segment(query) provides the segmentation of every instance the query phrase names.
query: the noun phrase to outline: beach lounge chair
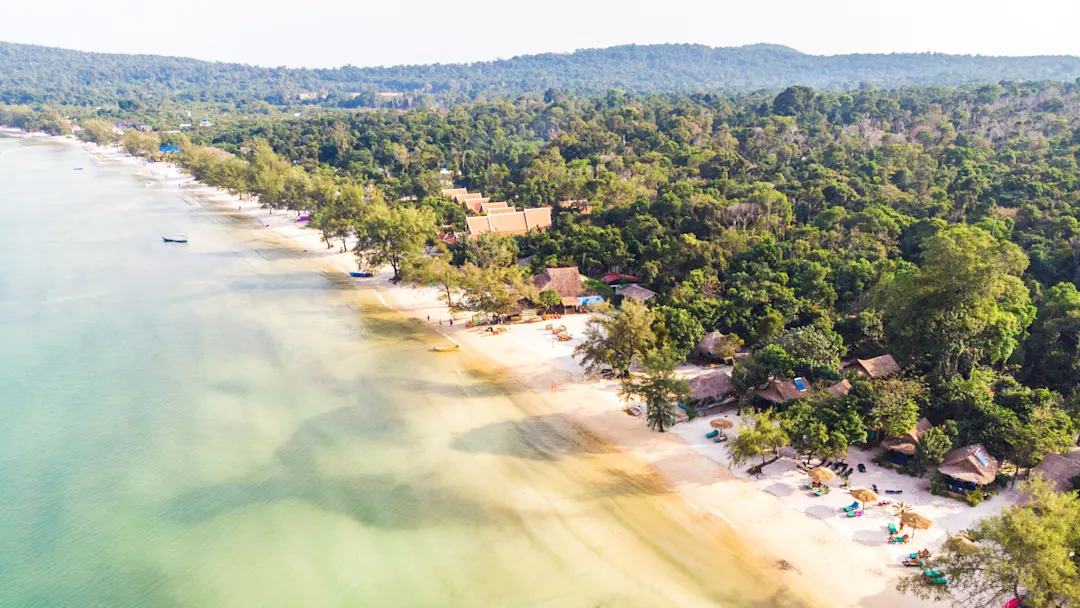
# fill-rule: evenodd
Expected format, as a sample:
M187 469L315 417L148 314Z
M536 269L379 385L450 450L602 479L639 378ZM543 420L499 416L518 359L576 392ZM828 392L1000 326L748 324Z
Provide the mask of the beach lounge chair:
M930 578L934 578L942 576L942 572L938 570L927 570L922 573L924 577Z
M936 577L931 579L928 581L932 584L947 585L948 581L945 577Z
M850 518L859 517L863 516L863 511L859 510L860 511L851 511L847 512L847 517Z
M894 535L898 533L898 528L895 523L891 522L888 525L888 530L890 534L890 535ZM913 556L914 558L914 553Z
M889 543L905 543L909 542L909 536L906 534L902 536L897 536L890 539Z
M912 558L908 558L902 562L905 567L924 567L926 564L925 560L921 559Z
M866 472L866 468L864 464L859 462L858 466L858 470L861 474Z
M729 438L725 435L721 435L715 438L714 439L714 443L720 443L724 442Z
M829 487L827 486L822 486L814 492L814 495L819 497L825 494L829 493Z
M714 429L705 435L706 438L713 438L718 436L719 434L719 430Z
M851 505L843 507L843 510L849 512L853 511L857 509L859 505L858 501L854 501Z

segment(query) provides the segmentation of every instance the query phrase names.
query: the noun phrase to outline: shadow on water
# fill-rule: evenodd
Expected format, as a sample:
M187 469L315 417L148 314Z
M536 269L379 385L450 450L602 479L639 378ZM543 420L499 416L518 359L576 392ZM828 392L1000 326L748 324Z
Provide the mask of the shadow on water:
M557 414L547 414L523 419L491 423L457 435L451 441L452 449L467 453L502 455L537 461L556 461L566 457L577 457L611 452L611 448L587 436L564 416Z
M275 457L284 469L293 477L312 477L318 475L317 456L319 451L341 443L353 443L359 440L383 440L394 437L398 444L407 443L403 423L394 408L351 406L335 410L307 419L287 441L275 450Z
M292 500L305 502L322 510L345 515L365 525L389 529L413 529L437 522L451 522L475 525L486 525L511 517L506 510L466 498L449 489L427 481L416 483L405 482L397 475L361 475L342 477L304 476L287 474L256 483L233 481L211 485L186 493L166 506L165 516L184 523L204 522L246 508Z

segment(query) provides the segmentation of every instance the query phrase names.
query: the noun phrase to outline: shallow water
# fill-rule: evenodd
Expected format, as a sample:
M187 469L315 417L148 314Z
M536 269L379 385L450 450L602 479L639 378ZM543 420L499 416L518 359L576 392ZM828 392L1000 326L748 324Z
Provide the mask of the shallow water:
M94 159L73 146L0 137L0 550L0 606L756 606L796 604L759 565L743 559L721 525L688 507L642 467L590 438L560 416L540 413L535 395L518 386L496 382L463 356L431 354L436 335L373 302L371 294L322 269L302 252L281 248L251 224L186 200L172 184L152 182L128 168ZM188 245L165 245L161 234L187 233Z

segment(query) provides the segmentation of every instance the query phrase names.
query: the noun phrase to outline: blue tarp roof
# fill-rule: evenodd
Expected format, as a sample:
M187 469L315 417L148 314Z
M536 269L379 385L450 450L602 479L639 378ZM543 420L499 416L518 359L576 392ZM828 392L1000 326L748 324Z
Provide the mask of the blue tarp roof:
M179 147L177 146L161 145L158 151L165 152L179 152Z

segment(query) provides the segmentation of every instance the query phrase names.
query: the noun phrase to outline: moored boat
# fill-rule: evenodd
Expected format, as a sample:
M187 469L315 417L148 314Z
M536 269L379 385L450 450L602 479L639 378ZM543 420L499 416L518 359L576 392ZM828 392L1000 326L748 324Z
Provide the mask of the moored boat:
M349 273L350 277L363 278L370 278L374 276L373 273L367 272L362 272L354 271Z
M161 236L163 242L170 243L187 243L188 241L187 237L183 235L172 235L168 236Z
M452 352L460 350L460 346L456 344L452 345L446 346L437 346L433 347L433 352Z

